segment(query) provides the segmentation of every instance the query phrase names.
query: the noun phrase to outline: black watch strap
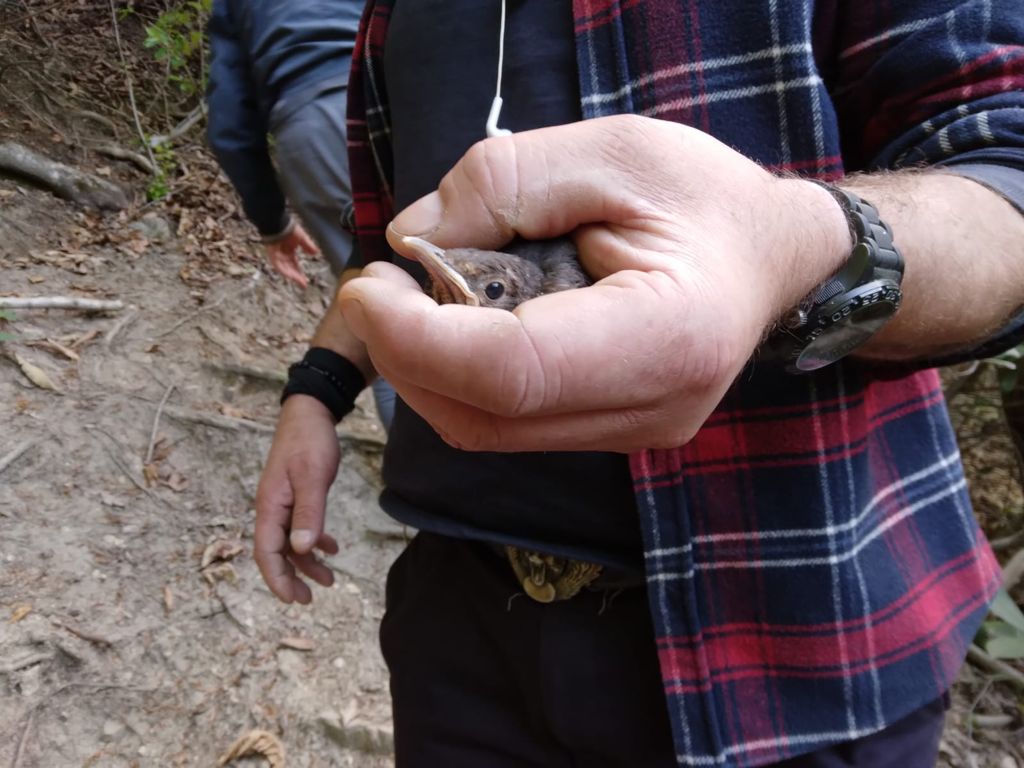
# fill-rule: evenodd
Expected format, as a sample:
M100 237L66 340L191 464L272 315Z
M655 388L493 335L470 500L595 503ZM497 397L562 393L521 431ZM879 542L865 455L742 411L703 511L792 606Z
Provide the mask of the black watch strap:
M894 244L891 230L881 219L876 208L867 201L848 191L831 184L817 180L811 180L831 194L843 211L850 231L854 249L861 243L869 244L874 252L873 262L876 270L890 273L893 278L901 279L904 271L904 261L902 255ZM831 280L819 287L819 292L830 284Z
M897 309L902 297L900 289L904 268L903 256L894 244L891 230L881 219L875 207L850 191L816 180L810 180L829 191L840 206L847 220L852 242L851 254L839 270L810 293L800 305L783 317L763 350L763 356L782 360L790 372L813 370L843 357L865 341L874 331L845 334L845 341L834 341L830 347L828 339L835 339L837 330L848 328L871 307L873 325L880 327Z

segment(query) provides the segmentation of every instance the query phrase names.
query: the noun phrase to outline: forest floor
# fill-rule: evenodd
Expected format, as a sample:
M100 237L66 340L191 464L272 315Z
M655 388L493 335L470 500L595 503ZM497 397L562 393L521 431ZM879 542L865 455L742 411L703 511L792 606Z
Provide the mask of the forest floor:
M109 766L213 766L238 738L257 728L278 738L290 766L390 766L392 746L387 676L377 643L385 573L409 533L385 517L376 504L383 434L368 396L338 430L344 459L328 504L328 526L343 548L327 561L338 576L334 588L317 590L313 607L284 606L269 595L251 558L254 495L273 429L281 378L288 363L299 358L330 298L333 282L323 262L308 262L312 285L301 291L268 272L252 233L196 131L179 139L165 199L146 203L147 176L133 161L113 159L101 149L112 144L139 151L110 34L96 32L106 5L74 0L22 3L0 0L0 142L15 141L124 186L134 197L126 211L103 214L86 211L18 181L0 178L0 296L58 296L116 299L126 304L120 311L22 310L0 330L13 338L0 344L0 763L17 768ZM1024 544L1024 501L1011 443L1000 426L991 379L974 376L953 403L978 514L1004 560ZM1024 768L1024 698L989 672L968 665L957 685L942 747L943 768ZM146 66L133 63L137 83L145 80ZM149 97L139 108L151 112L160 101ZM14 14L21 6L42 9L36 15ZM254 756L231 765L266 765Z

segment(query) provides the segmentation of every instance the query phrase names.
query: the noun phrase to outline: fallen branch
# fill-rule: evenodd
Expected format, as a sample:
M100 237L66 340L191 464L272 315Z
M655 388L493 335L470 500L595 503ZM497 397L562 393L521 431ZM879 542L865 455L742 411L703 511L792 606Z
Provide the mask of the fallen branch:
M283 371L268 370L229 362L204 362L202 367L221 373L227 373L269 382L276 385L284 385L287 381L287 373Z
M183 421L201 424L225 430L236 431L244 429L266 434L272 434L277 428L273 425L245 419L231 417L183 408L167 407L164 412L171 417Z
M1018 686L1024 689L1024 674L1010 665L991 656L976 645L971 644L967 652L967 658L975 664L995 673Z
M145 456L144 465L148 465L152 462L153 454L160 418L169 397L176 385L172 383L167 388L160 402L155 415L148 447Z
M148 159L140 154L116 145L110 144L104 144L94 148L96 152L115 159L130 161L143 171L153 175L157 173L156 167L152 165Z
M206 116L207 110L205 101L195 108L174 128L167 135L159 135L151 137L148 145L154 149L165 143L174 141L187 133Z
M124 308L123 302L116 300L108 300L56 296L52 297L0 297L0 309L67 309L91 311L117 311Z
M0 473L2 473L12 464L36 444L36 441L29 440L22 443L0 459Z
M49 190L61 197L79 204L103 210L122 210L129 205L128 196L122 188L109 181L52 160L21 145L13 142L0 143L0 176L10 176L30 182Z

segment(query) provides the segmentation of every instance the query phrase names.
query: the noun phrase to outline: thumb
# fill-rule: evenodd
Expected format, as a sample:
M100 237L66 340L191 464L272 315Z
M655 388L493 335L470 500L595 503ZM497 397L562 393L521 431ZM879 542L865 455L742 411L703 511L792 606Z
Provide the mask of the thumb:
M634 191L636 178L645 172L636 166L640 152L652 140L636 134L652 132L633 116L617 116L486 139L473 146L443 179L438 189L405 208L389 225L387 233L390 246L403 255L414 258L402 241L402 236L417 235L443 248L459 247L498 248L517 235L534 240L562 235L585 223L625 221L643 214L646 207Z
M302 473L301 476L294 477L292 481L295 497L293 505L289 543L293 551L299 554L305 554L311 551L323 533L327 489L327 485L313 473Z

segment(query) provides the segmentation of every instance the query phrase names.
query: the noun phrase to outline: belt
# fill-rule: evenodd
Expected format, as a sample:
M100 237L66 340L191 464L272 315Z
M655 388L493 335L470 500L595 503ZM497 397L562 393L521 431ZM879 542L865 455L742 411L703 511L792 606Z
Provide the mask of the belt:
M642 573L607 567L600 564L529 550L514 546L488 543L488 548L509 562L518 582L529 597L540 603L548 603L572 598L585 588L592 590L623 589L642 585L644 581Z

